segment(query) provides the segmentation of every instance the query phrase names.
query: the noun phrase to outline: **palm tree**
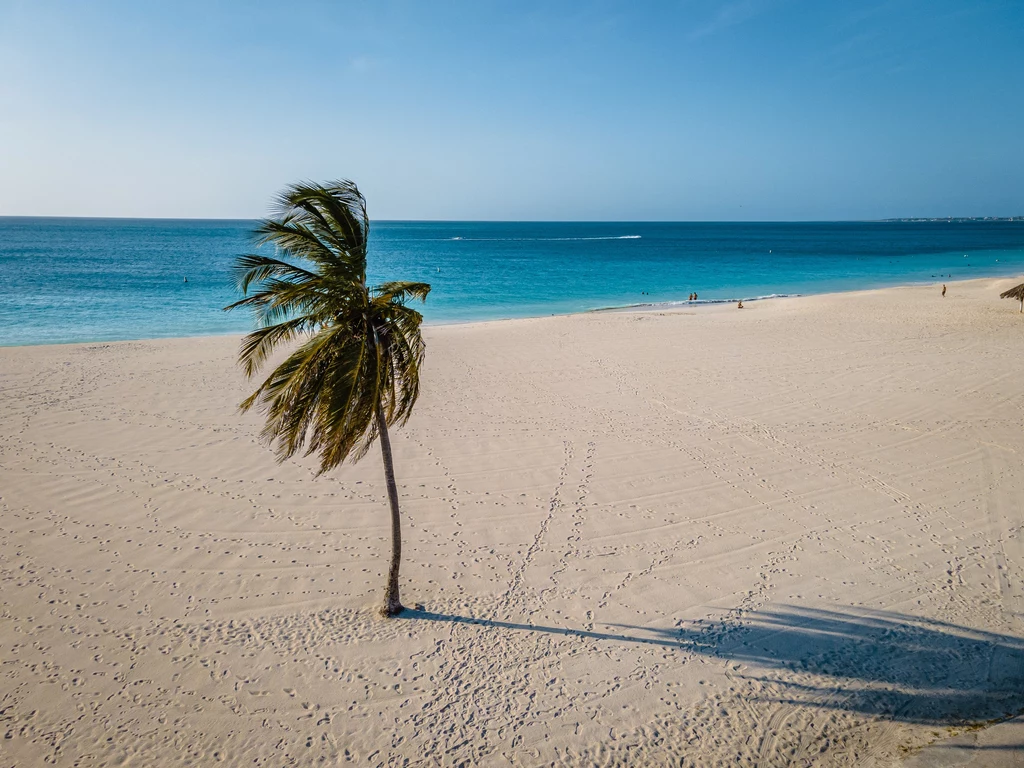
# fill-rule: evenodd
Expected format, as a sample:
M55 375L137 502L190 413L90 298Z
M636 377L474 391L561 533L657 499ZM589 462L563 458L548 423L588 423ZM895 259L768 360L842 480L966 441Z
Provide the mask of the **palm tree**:
M274 448L279 463L304 450L304 455L319 454L319 475L349 459L359 461L379 436L391 514L392 552L382 614L390 617L402 611L398 583L401 554L400 512L388 428L406 423L419 394L419 374L425 347L419 331L423 315L405 305L410 298L425 300L431 285L414 282L389 282L376 286L366 285L366 256L369 225L364 198L353 182L342 180L322 186L306 182L289 186L278 196L272 217L261 221L253 234L258 246L273 244L276 255L248 254L238 257L234 269L238 287L245 297L225 309L250 308L259 327L242 340L238 359L248 377L256 375L277 346L299 339L300 343L240 406L243 412L255 407L267 416L261 437Z

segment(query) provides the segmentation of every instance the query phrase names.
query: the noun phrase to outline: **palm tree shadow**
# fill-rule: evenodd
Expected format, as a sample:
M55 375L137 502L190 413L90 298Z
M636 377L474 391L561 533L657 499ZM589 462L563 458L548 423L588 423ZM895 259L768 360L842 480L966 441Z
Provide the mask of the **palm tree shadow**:
M921 724L971 722L1004 716L1024 709L1024 638L891 612L822 610L785 605L778 608L747 613L740 619L678 623L670 628L605 623L603 631L510 622L408 609L401 617L413 620L473 625L485 628L527 632L606 643L651 645L679 652L681 661L691 654L740 662L751 667L750 680L760 682L760 695L776 702L845 710Z

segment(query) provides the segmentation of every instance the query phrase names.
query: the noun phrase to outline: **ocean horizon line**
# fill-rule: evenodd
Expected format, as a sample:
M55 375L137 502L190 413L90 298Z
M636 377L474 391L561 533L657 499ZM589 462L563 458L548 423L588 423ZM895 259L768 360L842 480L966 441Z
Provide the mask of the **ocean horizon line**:
M466 219L370 218L370 223L393 224L503 224L524 225L535 224L638 225L758 225L839 224L874 224L974 222L999 222L1024 224L1024 214L1007 216L984 215L976 216L963 215L945 216L898 216L881 218L815 219L565 219ZM99 216L36 214L0 214L0 221L19 220L125 222L168 222L239 223L260 221L265 216L235 217L202 216L198 217L168 216Z

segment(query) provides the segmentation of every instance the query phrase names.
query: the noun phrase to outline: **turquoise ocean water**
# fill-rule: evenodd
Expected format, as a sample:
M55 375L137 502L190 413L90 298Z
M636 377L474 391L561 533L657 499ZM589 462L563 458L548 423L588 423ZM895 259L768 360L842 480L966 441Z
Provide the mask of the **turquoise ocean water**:
M543 315L633 304L683 301L695 290L703 302L872 288L900 284L1024 273L1024 221L1007 222L740 223L540 223L376 222L371 226L370 280L404 279L428 281L434 288L423 310L428 323L442 323ZM249 250L250 221L0 218L0 345L15 345L219 334L249 331L252 321L244 312L224 313L221 308L239 297L228 274L233 257Z

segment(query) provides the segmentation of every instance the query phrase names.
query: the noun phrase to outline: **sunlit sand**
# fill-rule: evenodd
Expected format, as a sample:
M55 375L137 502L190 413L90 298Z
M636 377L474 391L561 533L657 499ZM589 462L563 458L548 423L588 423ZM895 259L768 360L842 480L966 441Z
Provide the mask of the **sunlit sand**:
M260 417L235 410L250 389L234 363L238 339L226 337L0 349L0 765L33 765L332 764L557 765L894 765L926 744L1024 708L1024 320L999 294L1021 280L984 280L936 285L662 312L593 314L428 328L423 394L410 424L392 435L405 524L402 596L413 609L390 621L376 617L388 559L389 522L379 453L315 481L313 458L278 465L257 439Z

